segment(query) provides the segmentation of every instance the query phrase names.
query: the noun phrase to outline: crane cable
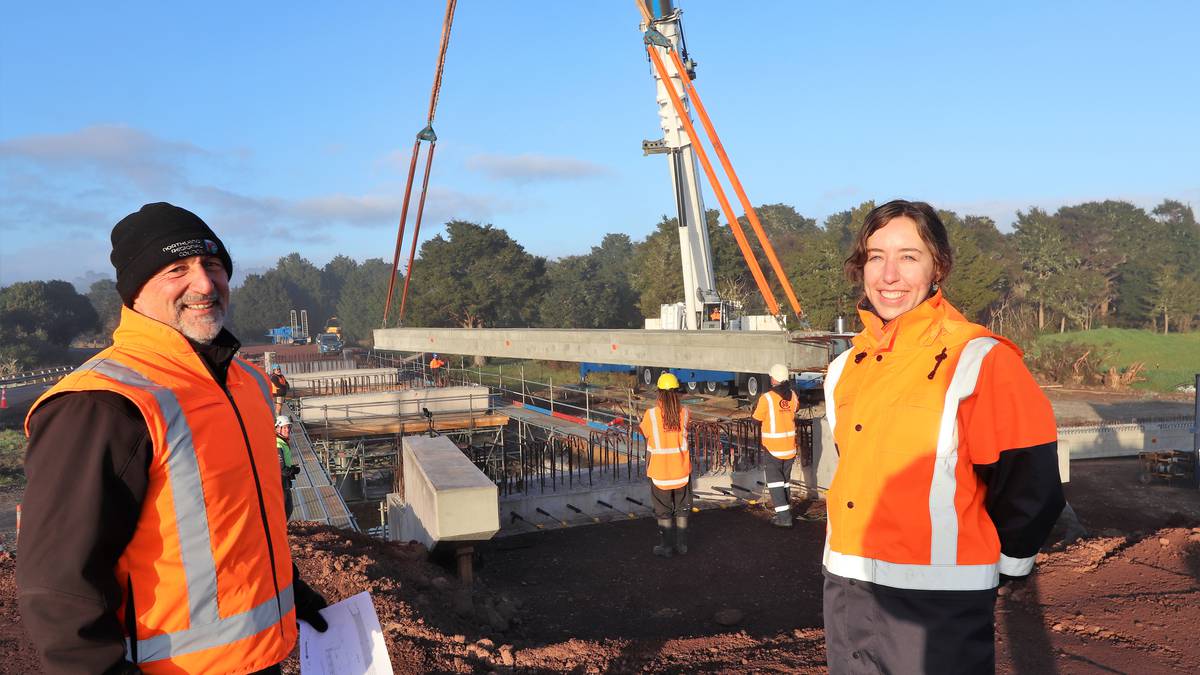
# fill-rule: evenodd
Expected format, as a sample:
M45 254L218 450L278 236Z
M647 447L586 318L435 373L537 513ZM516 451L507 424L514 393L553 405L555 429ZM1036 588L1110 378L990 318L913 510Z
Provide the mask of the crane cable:
M682 81L684 90L696 108L697 113L753 229L797 317L804 317L803 310L766 234L724 149L699 96L698 92L676 50L667 46L663 49L669 53ZM772 314L779 314L778 305L766 282L756 258L753 253L709 162L681 99L671 85L666 69L654 48L654 43L647 37L646 48L651 59L692 142L705 173L722 207L739 247ZM643 0L634 0L650 32L653 28L653 17Z
M429 145L415 222L410 253L398 318L402 322L407 294L412 275L415 254L429 183L431 169L437 138L433 125L443 77L445 61L457 0L448 0L442 30L440 47L430 99L427 124L417 135L413 147L402 206L382 323L382 327L387 327L402 247L410 198L422 141L428 141Z

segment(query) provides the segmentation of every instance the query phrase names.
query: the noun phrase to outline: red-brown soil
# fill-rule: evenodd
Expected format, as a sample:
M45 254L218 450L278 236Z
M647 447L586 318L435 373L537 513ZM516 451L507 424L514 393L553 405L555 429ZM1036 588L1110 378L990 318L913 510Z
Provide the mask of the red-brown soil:
M771 528L762 510L736 509L699 513L692 518L691 553L664 561L649 554L655 530L651 519L540 532L501 539L480 548L475 585L465 589L449 570L430 562L420 546L384 542L311 524L292 524L293 554L306 580L333 601L368 589L374 598L396 672L825 672L820 602L820 549L825 525L815 504L791 531ZM1053 543L1042 556L1036 577L1004 587L997 605L997 669L1003 673L1188 673L1200 670L1200 641L1192 636L1200 617L1200 492L1182 485L1139 484L1136 460L1075 462L1067 495L1090 535L1069 544ZM36 659L17 617L11 554L0 555L0 673L37 672ZM285 672L299 672L295 657L285 663Z

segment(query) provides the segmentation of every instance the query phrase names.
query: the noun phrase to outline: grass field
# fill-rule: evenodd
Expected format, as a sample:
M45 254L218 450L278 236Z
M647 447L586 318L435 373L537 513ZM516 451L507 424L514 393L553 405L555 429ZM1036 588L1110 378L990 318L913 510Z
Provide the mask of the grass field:
M23 461L26 442L23 432L12 430L0 430L0 486L11 485L24 485Z
M1041 335L1037 341L1037 345L1068 342L1072 342L1100 347L1110 356L1104 365L1123 369L1136 362L1145 362L1144 381L1136 383L1134 387L1161 392L1175 392L1180 385L1194 384L1196 373L1200 373L1200 332L1161 335L1144 330L1105 328L1093 330Z

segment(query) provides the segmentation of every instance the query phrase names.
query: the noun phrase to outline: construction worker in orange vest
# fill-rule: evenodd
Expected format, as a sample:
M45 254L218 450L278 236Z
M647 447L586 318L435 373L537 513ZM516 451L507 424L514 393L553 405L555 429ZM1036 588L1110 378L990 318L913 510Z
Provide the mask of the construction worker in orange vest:
M445 361L441 360L437 354L433 354L429 364L432 379L435 386L444 386L445 382L443 380L445 372Z
M270 379L271 390L275 403L275 415L282 415L286 397L290 388L289 384L279 365L274 365Z
M766 484L774 512L771 524L780 527L792 527L793 523L790 502L789 484L793 463L797 452L795 415L798 407L798 396L792 387L786 366L782 364L773 364L769 371L771 388L760 396L753 414L754 418L762 423L761 438L766 455L763 463Z
M167 203L154 203L119 221L111 233L117 290L124 304L112 344L38 398L25 420L29 441L25 465L27 480L16 574L22 620L48 673L277 673L297 641L297 618L324 632L324 599L301 581L291 560L268 376L236 355L240 342L223 327L233 264L223 243L197 215Z
M845 266L849 277L864 286L858 312L866 328L852 339L852 346L830 364L825 382L826 415L838 453L838 465L827 496L828 525L824 558L824 625L830 673L993 673L995 669L994 612L998 583L1031 574L1035 558L1065 504L1058 468L1056 424L1051 406L1022 361L1019 347L970 321L945 300L941 287L951 270L952 254L947 232L936 210L927 203L895 200L871 210L858 233Z
M678 378L670 372L663 372L657 380L657 402L642 418L638 429L645 438L648 458L647 475L651 482L651 495L653 508L657 521L660 543L653 548L654 555L670 558L673 553L686 554L688 550L686 539L689 515L692 503L690 479L691 469L687 435L689 412L680 402Z

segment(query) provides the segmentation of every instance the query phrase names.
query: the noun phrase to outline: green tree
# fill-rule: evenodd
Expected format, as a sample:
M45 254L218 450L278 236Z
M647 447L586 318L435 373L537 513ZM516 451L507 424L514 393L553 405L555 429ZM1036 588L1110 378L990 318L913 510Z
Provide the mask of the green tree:
M546 290L539 307L539 324L546 327L569 328L637 328L642 324L636 294L629 282L634 246L626 234L609 234L588 255L567 257L548 264Z
M801 240L798 245L790 249L785 258L785 265L810 326L819 330L834 329L837 317L845 318L847 330L857 325L856 303L861 296L861 289L850 282L844 273L844 262L849 253L849 245L873 203L867 203L854 210L835 213L828 217L819 231Z
M86 295L98 317L99 333L110 336L120 321L122 301L116 289L115 279L101 279L92 283Z
M310 331L315 334L332 313L336 298L328 298L324 288L321 270L298 253L293 252L279 259L274 269L265 274L277 277L287 291L291 306L286 309L307 310L311 321L315 325L310 325Z
M504 231L491 226L456 220L446 224L446 237L439 235L421 245L419 258L414 262L404 325L478 327L520 327L532 325L536 319L545 280L546 259L530 254Z
M278 275L268 272L264 274L253 274L246 277L241 286L231 291L230 310L227 326L244 344L261 344L267 342L266 333L268 329L288 325L290 320L290 310L295 306L282 279Z
M353 259L345 255L339 254L330 260L320 271L320 284L323 301L327 306L328 310L336 314L338 305L341 300L346 281L356 270L359 264ZM318 319L323 324L329 320L330 316L324 316Z
M1055 300L1049 280L1075 264L1076 260L1068 252L1067 243L1057 223L1045 212L1035 207L1026 213L1018 211L1013 236L1014 244L1022 263L1021 280L1027 290L1027 297L1036 305L1038 330L1044 330L1046 321L1046 306Z
M953 267L950 275L944 284L946 297L968 318L979 323L989 323L992 307L1000 298L1007 284L1005 273L1003 239L991 220L987 218L970 217L962 220L952 212L941 212L941 217L946 227L954 255Z
M19 367L26 368L66 361L66 349L75 336L96 331L99 319L87 297L80 295L70 283L60 280L20 282L0 289L0 362L16 361Z
M373 330L381 326L389 279L391 275L391 264L379 258L371 258L357 265L346 275L336 310L347 342L363 345L373 345ZM404 280L402 276L397 281L402 288Z

